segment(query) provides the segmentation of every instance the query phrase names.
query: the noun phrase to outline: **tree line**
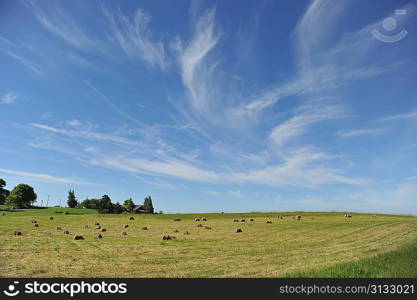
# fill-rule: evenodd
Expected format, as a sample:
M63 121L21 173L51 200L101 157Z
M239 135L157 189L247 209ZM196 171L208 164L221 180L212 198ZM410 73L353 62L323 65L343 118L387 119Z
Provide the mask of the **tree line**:
M113 213L118 214L124 212L133 212L136 206L132 199L132 198L125 200L123 206L117 202L113 203L111 199L108 195L103 195L100 199L94 198L90 199L88 198L80 202L77 201L74 190L69 190L68 195L68 199L67 204L69 208L74 208L97 209L99 213ZM149 196L144 199L143 207L139 212L148 213L154 213L154 209L151 197Z
M104 195L100 198L86 199L80 202L77 201L74 190L69 190L67 204L71 208L77 208L96 209L99 213L116 214L127 212L131 212L154 213L154 209L151 196L145 198L142 206L137 207L131 198L124 201L123 206L117 202L114 204L108 195ZM10 191L5 189L6 181L0 178L0 205L6 204L8 207L19 209L32 208L37 196L32 187L26 184L20 184L16 186Z

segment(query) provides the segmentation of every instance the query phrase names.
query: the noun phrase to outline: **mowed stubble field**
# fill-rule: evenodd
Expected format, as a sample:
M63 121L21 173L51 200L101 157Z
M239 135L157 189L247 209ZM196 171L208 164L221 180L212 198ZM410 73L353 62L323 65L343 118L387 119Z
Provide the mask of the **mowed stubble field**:
M405 216L352 214L352 218L345 218L343 213L253 213L229 214L133 215L136 220L129 220L130 214L112 215L100 215L91 210L54 208L17 212L5 212L6 216L0 216L0 277L293 277L413 277L417 276L417 218ZM107 231L102 233L103 239L94 238L98 233L94 225L97 220ZM175 240L163 241L162 235L176 236ZM86 240L72 240L75 234L82 235ZM293 220L293 215L302 215L301 221ZM13 231L21 231L23 236L14 236ZM197 222L193 219L204 217L208 220ZM37 220L39 227L34 227L31 220ZM243 222L235 223L234 219L247 219ZM197 227L199 223L212 228ZM70 231L70 235L63 234L64 229ZM70 215L63 215L62 211L69 211ZM242 229L242 233L235 233L238 228ZM177 222L173 220L178 217L182 220ZM141 230L146 225L150 230ZM270 219L273 224L265 224ZM281 221L278 215L285 216ZM124 230L128 236L121 235ZM191 234L185 235L185 230ZM126 223L129 227L123 228Z

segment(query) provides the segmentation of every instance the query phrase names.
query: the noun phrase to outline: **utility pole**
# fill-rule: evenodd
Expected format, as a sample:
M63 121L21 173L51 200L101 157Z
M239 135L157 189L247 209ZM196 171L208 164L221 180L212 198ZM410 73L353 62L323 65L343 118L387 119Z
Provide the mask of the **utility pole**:
M48 198L46 207L48 207L49 203L49 197L50 197L48 193Z
M41 208L43 205L43 198L41 201Z

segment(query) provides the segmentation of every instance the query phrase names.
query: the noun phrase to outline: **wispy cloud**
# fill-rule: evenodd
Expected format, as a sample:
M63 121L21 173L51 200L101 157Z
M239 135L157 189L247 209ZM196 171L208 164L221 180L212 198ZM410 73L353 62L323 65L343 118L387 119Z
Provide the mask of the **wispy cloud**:
M384 129L355 129L353 130L344 130L340 131L337 133L340 137L347 138L360 136L369 135L378 135L383 133L387 131Z
M73 47L82 50L86 50L95 48L99 50L99 45L97 41L90 36L70 17L61 9L55 5L50 5L46 8L34 2L27 2L26 4L27 8L31 11L40 24L47 30Z
M78 120L75 119L71 120L70 120L66 122L66 124L72 127L79 127L83 124Z
M189 163L171 158L164 161L146 160L148 159L121 157L116 157L105 157L98 159L94 159L90 161L91 164L134 173L150 175L165 176L183 179L198 182L215 182L219 180L219 176L215 172L199 168Z
M173 46L178 53L178 58L181 71L181 78L187 92L188 103L192 111L204 119L209 120L213 118L213 107L215 104L216 98L214 94L220 87L216 83L212 81L212 74L216 66L217 61L211 62L208 58L209 53L213 50L218 43L221 35L215 31L215 10L211 9L206 11L196 22L193 27L195 28L192 38L186 42L177 39Z
M84 181L77 180L66 178L58 177L51 175L47 174L33 173L24 171L20 171L5 169L0 169L0 173L3 173L13 175L23 179L29 178L35 180L51 183L75 184L91 184L91 183Z
M18 95L15 92L11 91L7 93L0 98L0 103L9 104L13 103L14 102L18 99Z
M417 118L417 111L415 111L411 112L402 114L398 114L389 116L376 119L376 121L387 121L404 120Z
M161 40L153 40L152 33L148 27L151 17L147 13L140 9L137 9L133 16L131 17L122 13L120 9L114 13L109 11L103 7L103 14L107 17L112 35L111 38L115 40L128 57L142 60L152 67L159 66L163 71L166 67L166 55L164 46Z
M299 108L300 113L289 119L280 124L274 128L272 130L269 137L272 142L276 145L281 147L288 141L305 133L313 124L324 121L338 119L346 117L346 114L341 106L328 106L313 108Z
M31 126L54 133L62 134L71 137L75 137L79 138L96 140L106 142L110 142L130 146L137 146L141 143L134 141L118 136L96 132L83 130L72 130L62 129L42 124L32 123Z
M13 52L8 50L7 53L13 58L19 62L24 66L32 71L38 75L43 75L44 73L43 69L40 65L29 60Z
M348 177L342 174L341 170L327 167L321 163L333 160L336 157L324 153L315 151L309 147L298 150L283 158L282 163L265 167L260 169L256 169L245 172L233 172L230 177L230 180L236 182L245 182L265 184L275 186L313 187L328 184L366 185L371 183L370 179Z

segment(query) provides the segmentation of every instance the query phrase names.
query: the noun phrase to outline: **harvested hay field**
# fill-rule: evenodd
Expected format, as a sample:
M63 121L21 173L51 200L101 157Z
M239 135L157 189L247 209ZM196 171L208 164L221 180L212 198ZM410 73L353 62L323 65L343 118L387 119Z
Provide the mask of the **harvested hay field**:
M0 276L5 277L284 277L391 277L408 277L417 276L417 218L405 216L358 214L352 213L350 218L346 218L344 213L321 213L317 212L220 214L135 215L133 220L129 220L132 215L98 215L86 210L69 210L69 214L63 214L63 207L38 210L28 210L21 212L9 212L0 218ZM99 239L95 225L97 221L105 230ZM197 227L195 219L207 219L204 226L212 228ZM35 228L31 222L34 218L41 226ZM255 220L251 222L233 222L242 219ZM268 220L277 220L277 216L284 217L267 225ZM181 223L172 221L181 218ZM84 239L73 239L81 235ZM173 237L164 240L163 236ZM237 235L237 229L243 230ZM293 216L301 216L298 220ZM21 235L14 234L21 231Z

